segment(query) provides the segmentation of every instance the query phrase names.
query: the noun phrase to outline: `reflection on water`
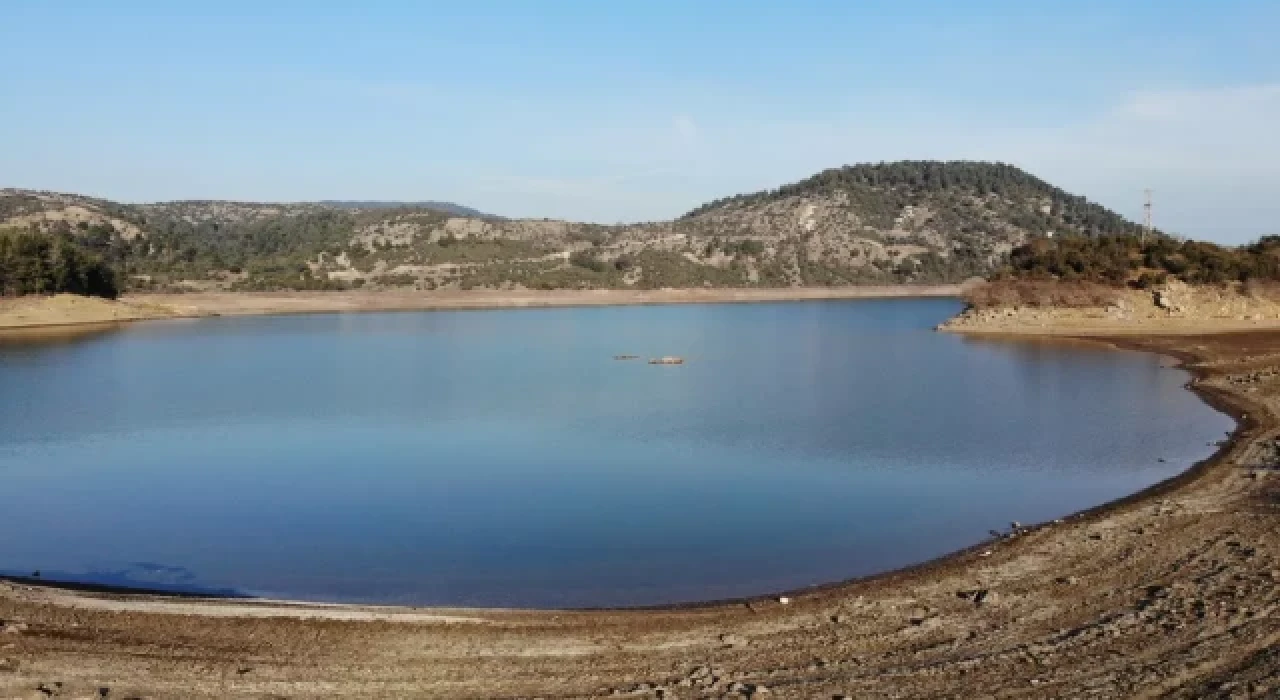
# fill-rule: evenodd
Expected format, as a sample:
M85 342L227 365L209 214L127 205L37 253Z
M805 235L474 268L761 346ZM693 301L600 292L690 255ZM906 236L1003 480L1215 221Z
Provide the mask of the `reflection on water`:
M977 342L928 330L959 307L949 299L230 318L139 325L71 342L0 345L0 477L16 528L0 529L0 572L30 570L313 599L452 604L568 606L658 603L746 595L863 575L916 562L973 543L1011 520L1038 521L1095 505L1162 480L1204 456L1231 422L1182 388L1187 376L1149 355L1074 344ZM689 362L676 368L613 360L619 354L684 356Z
M118 322L102 322L55 326L40 326L25 328L8 328L0 329L0 345L20 346L47 345L72 342L81 342L85 339L110 333L121 329L126 325Z

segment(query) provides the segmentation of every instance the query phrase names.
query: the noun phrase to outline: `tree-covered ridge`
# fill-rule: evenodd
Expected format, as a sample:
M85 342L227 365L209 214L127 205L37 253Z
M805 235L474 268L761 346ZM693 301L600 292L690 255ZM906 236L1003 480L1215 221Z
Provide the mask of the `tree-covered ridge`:
M0 296L19 296L29 294L67 293L114 298L120 293L117 275L114 269L102 259L102 250L94 250L73 240L70 236L51 236L22 231L0 230Z
M453 216L494 219L499 218L485 213L473 208L451 202L431 200L416 201L368 200L322 200L317 204L343 209L370 210L395 209L429 209Z
M1051 230L1055 227L1060 230L1091 235L1138 233L1139 227L1121 216L1080 196L1070 194L1012 165L977 161L902 161L890 163L849 165L824 171L804 180L771 190L722 198L703 205L684 215L687 220L719 209L736 208L793 197L817 197L841 194L866 209L894 211L944 195L963 195L974 199L1003 201L1021 207L1022 211L1013 211L1014 223L1030 229Z
M989 274L1007 261L1009 252L1026 241L1055 234L1093 236L1138 230L1123 218L1006 164L906 162L838 168L774 191L720 200L675 221L609 225L550 220L457 216L434 208L358 206L365 203L263 203L196 200L134 205L58 193L0 190L0 225L73 238L94 237L129 289L174 291L375 288L459 289L478 288L548 288L766 287L953 282Z

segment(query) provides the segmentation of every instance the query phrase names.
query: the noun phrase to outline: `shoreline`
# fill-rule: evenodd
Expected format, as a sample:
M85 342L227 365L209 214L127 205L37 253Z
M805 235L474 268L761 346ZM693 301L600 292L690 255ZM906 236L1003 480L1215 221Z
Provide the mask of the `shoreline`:
M347 612L375 610L393 616L398 612L414 614L471 612L479 614L529 613L534 614L615 613L708 610L770 601L783 597L794 598L842 590L857 585L881 583L897 577L927 574L932 568L949 566L990 547L990 540L984 539L972 545L925 560L885 571L797 588L764 592L747 596L634 606L546 608L387 604L258 597L240 593L210 594L84 582L35 579L29 577L0 575L0 581L39 588L93 595L126 596L144 604L170 602L224 604L248 609L282 605L293 610L307 610L322 618L328 613L339 619ZM1192 378L1185 388L1213 409L1230 417L1234 425L1230 433L1210 455L1187 466L1184 470L1140 490L1052 520L1024 524L1022 529L1028 532L1057 523L1082 521L1089 518L1104 518L1113 510L1151 499L1190 483L1236 448L1250 430L1258 428L1256 421L1233 394L1202 385L1206 375L1202 369L1192 366L1201 358L1178 350L1152 350L1130 336L1077 336L1064 334L1037 338L1033 334L963 333L977 337L1007 336L1011 342L1045 340L1050 342L1073 341L1122 350L1162 355L1174 360L1173 368L1186 372Z
M682 656L670 656L671 639L699 637L698 652L740 669L741 682L769 683L783 697L809 697L844 688L904 690L900 685L886 686L867 676L833 674L833 665L807 662L779 687L776 676L804 637L819 628L825 635L812 653L831 654L848 634L885 655L896 679L918 654L918 633L945 628L925 622L955 616L962 628L989 630L981 636L999 648L1031 644L1072 646L1074 636L1060 640L1035 622L1037 605L991 628L991 614L1022 599L1008 580L1024 569L1045 572L1030 583L1031 596L1082 595L1055 615L1078 618L1072 607L1131 610L1145 605L1150 587L1191 586L1162 565L1119 574L1126 580L1137 575L1137 586L1061 584L1065 580L1118 574L1093 561L1090 549L1106 549L1114 569L1133 568L1134 544L1116 548L1094 544L1114 538L1143 537L1150 511L1165 511L1168 501L1204 502L1204 511L1186 524L1188 535L1162 543L1175 561L1197 547L1191 534L1200 525L1241 540L1248 530L1276 533L1280 516L1272 513L1263 524L1237 518L1227 504L1250 495L1262 481L1243 482L1238 469L1280 426L1266 402L1221 379L1220 362L1233 345L1257 343L1273 347L1280 367L1280 333L1214 333L1210 335L1027 333L1012 336L1032 340L1035 336L1079 340L1171 356L1193 377L1188 387L1213 408L1232 416L1237 426L1214 454L1173 477L1135 493L1055 521L1026 528L1015 538L991 541L894 571L766 596L666 606L614 609L554 610L376 606L245 599L190 598L136 593L77 593L54 587L0 583L0 619L15 604L67 611L73 615L112 616L115 626L148 638L146 631L166 619L206 628L218 619L237 627L269 619L277 634L305 633L314 625L389 624L375 634L389 643L403 636L440 643L438 654L454 654L451 638L461 634L480 648L498 650L515 638L534 649L534 666L520 653L500 652L502 673L536 677L523 685L506 685L501 677L461 694L551 694L568 679L558 646L571 637L590 650L581 653L611 668L609 688L646 696L638 677L664 677L650 687L680 688L663 669ZM920 668L949 667L951 683L933 689L1023 687L1046 672L1039 666L995 663L1003 654L975 649L963 659L936 660ZM1229 637L1239 646L1240 628L1261 628L1240 651L1270 647L1280 639L1280 622L1268 624L1263 620L1244 621ZM1001 591L1000 602L988 605L960 600L959 584ZM460 688L423 670L425 680L410 689L448 694ZM1130 653L1168 641L1158 627L1137 636ZM840 617L865 618L864 634L830 631ZM593 681L565 694L588 697L606 694L604 683ZM894 600L930 600L922 615L902 612ZM1038 562L1036 552L1056 550L1076 563ZM1058 694L1080 689L1079 675L1061 679ZM1259 609L1276 608L1276 587L1269 586ZM1112 613L1104 613L1095 624L1113 632ZM1176 649L1178 654L1196 656L1194 639ZM993 662L987 673L975 673L975 658ZM193 637L197 649L212 641L207 630ZM920 677L920 697L928 697L930 672ZM347 676L347 693L358 694L365 687ZM616 640L604 646L583 641L601 636ZM726 637L743 637L749 644L724 643ZM851 672L868 659L859 651ZM347 664L367 658L354 650ZM884 634L891 638L887 646L873 641ZM636 650L631 638L649 639ZM1091 673L1086 659L1076 673ZM1094 532L1112 533L1096 541ZM707 626L723 632L704 634Z
M249 608L281 606L298 611L307 610L323 618L327 612L337 612L335 618L342 617L342 612L375 610L392 616L399 612L418 614L424 611L431 613L531 614L617 613L709 610L775 600L780 597L794 598L843 590L852 586L881 583L899 577L927 574L931 569L950 566L990 547L990 540L982 540L972 545L925 560L881 572L792 589L769 591L749 596L647 605L612 607L553 608L411 605L318 601L282 598L266 598L245 594L208 594L85 582L36 579L28 577L0 575L1 582L75 594L122 596L142 603L153 602L203 603ZM1213 453L1174 475L1140 490L1050 521L1025 524L1022 529L1029 532L1052 524L1105 517L1114 510L1151 499L1192 482L1238 447L1248 432L1260 427L1235 395L1202 384L1208 373L1194 364L1203 360L1192 353L1175 349L1154 350L1143 344L1139 334L1088 335L988 332L948 331L976 337L1005 337L1011 341L1074 341L1123 350L1164 355L1176 361L1171 367L1187 372L1191 379L1186 388L1212 408L1230 417L1235 427Z
M116 301L64 296L0 301L0 334L15 331L126 323L131 321L228 316L499 309L688 304L761 303L831 300L959 297L967 287L959 285L771 288L727 288L632 290L485 290L420 292L394 291L268 292L196 292L177 294L146 293L125 295Z

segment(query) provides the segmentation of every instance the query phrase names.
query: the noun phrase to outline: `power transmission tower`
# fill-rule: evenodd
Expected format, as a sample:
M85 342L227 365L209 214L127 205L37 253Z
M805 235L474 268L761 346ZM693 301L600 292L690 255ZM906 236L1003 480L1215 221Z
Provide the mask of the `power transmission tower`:
M1145 195L1144 212L1144 224L1142 236L1142 243L1145 247L1146 242L1152 231L1152 189L1143 190Z

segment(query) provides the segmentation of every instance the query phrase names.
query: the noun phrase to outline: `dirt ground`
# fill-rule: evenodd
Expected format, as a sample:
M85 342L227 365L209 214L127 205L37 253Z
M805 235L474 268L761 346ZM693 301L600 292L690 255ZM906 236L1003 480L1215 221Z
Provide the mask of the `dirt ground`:
M1280 697L1280 347L1280 332L1128 337L1116 343L1182 358L1197 376L1195 387L1212 404L1237 416L1241 426L1216 457L1168 483L1093 512L1011 533L947 558L902 572L798 594L677 609L581 612L419 609L300 605L255 601L211 601L68 591L0 581L0 697L219 698L419 697L442 698L735 697L836 698L1206 698Z
M1217 286L1191 286L1175 281L1154 290L1120 289L1105 290L1113 299L1104 305L1073 308L1061 306L1044 307L1027 305L977 309L972 308L942 324L941 330L973 334L1030 335L1134 335L1198 333L1229 331L1251 331L1280 328L1280 291L1273 287L1252 289L1239 285Z
M176 315L175 311L165 305L150 303L144 300L117 301L69 294L60 294L55 296L30 296L8 299L0 298L0 331L59 326L86 325L101 325L129 321L172 317Z
M302 313L620 305L688 303L717 303L899 297L939 297L958 296L964 288L959 285L919 286L900 285L815 288L612 290L521 290L291 292L197 292L178 294L130 294L116 301L63 294L55 296L0 299L0 330L93 324L161 318Z

